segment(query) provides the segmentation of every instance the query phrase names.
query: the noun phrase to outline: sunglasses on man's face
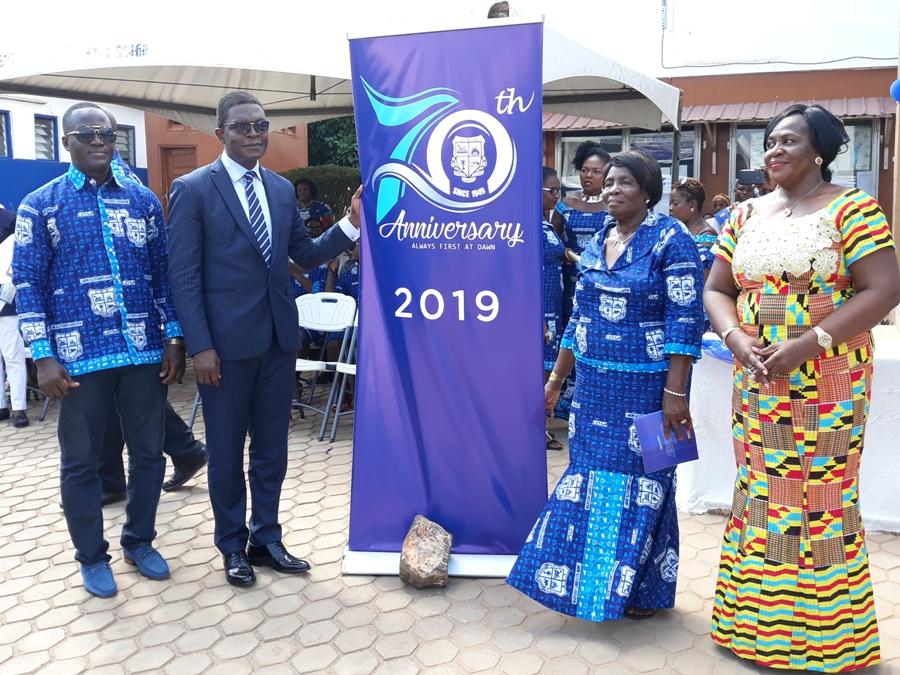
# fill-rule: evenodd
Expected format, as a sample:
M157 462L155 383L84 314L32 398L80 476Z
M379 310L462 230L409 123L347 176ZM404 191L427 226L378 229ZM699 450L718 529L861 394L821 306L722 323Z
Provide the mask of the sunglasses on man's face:
M542 187L542 190L550 193L551 195L556 196L560 194L561 190L561 188L557 186L558 187Z
M224 125L226 128L230 128L237 133L241 135L249 135L251 128L258 134L264 134L268 132L271 123L267 120L258 120L253 122L238 122L228 123Z
M85 126L63 134L69 137L74 136L80 143L89 144L93 142L95 138L99 138L102 143L106 144L115 143L117 136L117 131L111 127L93 126Z

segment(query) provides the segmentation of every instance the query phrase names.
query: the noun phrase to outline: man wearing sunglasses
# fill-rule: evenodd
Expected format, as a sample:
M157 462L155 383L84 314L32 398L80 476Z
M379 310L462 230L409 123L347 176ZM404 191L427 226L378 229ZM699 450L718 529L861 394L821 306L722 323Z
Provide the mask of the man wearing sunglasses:
M171 299L167 265L167 242L160 203L150 190L109 170L117 135L108 115L94 103L78 103L63 114L63 145L72 157L69 171L27 196L18 209L12 277L16 285L20 330L31 347L41 390L50 397L61 400L58 425L63 510L87 592L106 598L117 593L104 537L98 467L108 412L113 401L117 404L129 450L128 504L121 539L124 559L149 579L168 579L169 566L153 546L155 518L166 463L162 455L166 385L180 381L185 367L184 343Z
M278 515L281 488L287 469L287 438L294 383L294 365L299 343L298 318L288 271L289 258L308 270L339 254L358 238L359 197L355 195L352 214L314 240L304 228L291 182L259 165L267 147L269 123L259 100L245 92L230 92L218 102L216 134L225 152L214 162L174 181L171 189L170 218L171 257L170 276L175 304L183 325L200 392L207 436L209 492L215 519L215 544L223 555L227 582L244 587L255 583L254 565L291 573L307 572L310 564L290 554L283 545ZM250 432L249 475L252 508L249 527L246 520L246 486L243 468L245 438Z

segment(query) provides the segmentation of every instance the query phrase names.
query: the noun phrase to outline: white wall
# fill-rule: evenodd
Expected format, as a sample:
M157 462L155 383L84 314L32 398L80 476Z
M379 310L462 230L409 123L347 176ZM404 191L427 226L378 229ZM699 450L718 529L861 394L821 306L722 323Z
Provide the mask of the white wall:
M35 159L34 115L55 116L57 120L58 159L62 162L69 162L69 155L61 143L62 129L62 117L67 108L78 101L75 100L0 93L0 110L8 111L10 116L10 136L12 148L12 158L17 159ZM144 116L142 111L124 107L104 104L115 115L119 125L134 127L135 151L135 165L139 168L147 168L147 149Z

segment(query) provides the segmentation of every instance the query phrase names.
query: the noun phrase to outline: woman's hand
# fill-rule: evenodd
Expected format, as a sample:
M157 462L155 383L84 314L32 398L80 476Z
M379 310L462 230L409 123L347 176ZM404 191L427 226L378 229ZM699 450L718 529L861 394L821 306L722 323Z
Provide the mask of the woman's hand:
M750 373L757 381L765 385L769 384L768 371L764 362L766 357L762 354L763 344L762 340L758 338L753 338L740 330L735 330L727 336L726 344L737 359Z
M668 440L670 432L674 433L676 438L680 441L684 440L685 434L687 438L693 438L693 427L689 408L686 397L682 396L677 396L663 392L662 408L664 416L663 425L663 431L664 435Z
M548 381L545 385L545 411L547 416L551 416L560 396L562 388L562 383Z
M772 344L756 351L758 357L764 359L763 367L767 370L769 378L779 375L785 375L796 369L805 362L814 358L820 350L817 343L802 337L795 339L790 339L780 343ZM808 343L815 345L815 349Z

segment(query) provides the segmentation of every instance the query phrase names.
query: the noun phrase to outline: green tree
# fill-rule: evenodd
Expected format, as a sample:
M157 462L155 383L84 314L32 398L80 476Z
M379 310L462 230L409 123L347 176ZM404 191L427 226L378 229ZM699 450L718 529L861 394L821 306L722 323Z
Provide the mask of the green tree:
M313 166L326 164L353 167L359 167L358 151L355 130L355 124L353 116L348 116L311 123L308 126L308 150L309 164Z

